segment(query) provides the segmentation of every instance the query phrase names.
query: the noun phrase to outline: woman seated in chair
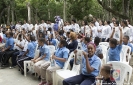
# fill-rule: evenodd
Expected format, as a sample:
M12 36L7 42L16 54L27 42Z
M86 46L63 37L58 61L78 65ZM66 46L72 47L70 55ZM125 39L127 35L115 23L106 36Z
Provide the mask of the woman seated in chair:
M87 47L88 49L88 53L84 52L83 53L84 57L82 59L82 65L81 74L70 78L68 78L64 80L63 81L63 85L74 85L78 84L83 85L90 85L94 83L95 81L95 77L98 76L99 72L100 64L101 66L100 58L97 56L95 54L96 47L95 44L91 43L89 43ZM75 54L76 56L76 53Z
M77 49L78 44L77 40L77 36L76 33L72 32L71 32L69 36L70 40L70 41L67 46L67 47L70 51L71 52L75 50L76 49Z

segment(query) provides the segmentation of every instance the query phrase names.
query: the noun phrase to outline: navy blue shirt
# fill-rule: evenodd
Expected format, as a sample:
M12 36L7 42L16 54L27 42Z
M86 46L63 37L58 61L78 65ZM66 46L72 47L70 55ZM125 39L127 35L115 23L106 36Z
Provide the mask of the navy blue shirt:
M78 44L77 40L72 41L70 44L69 43L67 47L70 51L71 52L75 50L76 49L77 49Z

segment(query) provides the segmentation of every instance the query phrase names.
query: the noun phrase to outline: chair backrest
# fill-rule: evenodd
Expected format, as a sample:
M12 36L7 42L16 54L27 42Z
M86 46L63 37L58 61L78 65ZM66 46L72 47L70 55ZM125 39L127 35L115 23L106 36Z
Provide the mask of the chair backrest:
M78 49L82 49L82 45L79 41L77 48Z
M122 45L122 52L123 52L123 56L122 56L122 62L125 62L125 63L129 64L130 58L131 56L130 53L131 53L131 48L128 46L127 45ZM127 56L127 59L126 59ZM127 61L128 60L128 61Z
M71 52L68 59L67 60L64 65L63 69L66 70L68 68L70 60L75 56L74 52Z
M80 64L76 65L74 63L72 70L70 70L76 74L76 75L80 74Z
M107 42L100 42L99 45L103 45L107 46L107 49L109 47L109 43Z
M34 58L37 58L39 55L40 51L38 49L37 51L36 49Z
M102 63L103 64L107 63L106 62L106 58L108 50L108 47L104 45L100 45L100 46L102 49L103 56Z
M48 46L50 49L50 55L52 55L55 51L55 46L51 45L48 45Z
M110 62L108 62L108 64L112 64L113 67L113 70L120 70L120 72L119 75L118 74L116 78L114 78L116 82L118 85L123 85L125 77L126 78L127 75L127 72L129 72L128 83L130 82L131 76L132 75L132 70L133 70L131 66L122 62L119 62L119 61L110 61ZM120 76L119 76L120 75Z
M56 38L56 44L55 48L57 49L59 44L59 42Z

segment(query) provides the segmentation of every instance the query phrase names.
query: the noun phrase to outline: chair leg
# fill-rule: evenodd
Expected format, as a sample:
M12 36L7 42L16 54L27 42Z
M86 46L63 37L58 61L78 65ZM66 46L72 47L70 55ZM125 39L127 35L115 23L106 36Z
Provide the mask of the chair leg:
M24 75L25 77L27 73L26 70L26 62L24 60Z

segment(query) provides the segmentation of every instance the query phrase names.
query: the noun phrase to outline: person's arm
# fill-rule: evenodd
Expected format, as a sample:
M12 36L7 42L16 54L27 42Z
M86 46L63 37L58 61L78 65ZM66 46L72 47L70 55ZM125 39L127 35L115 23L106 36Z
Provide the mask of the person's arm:
M123 37L122 33L122 29L123 28L119 27L120 33L120 40L119 44L122 45L122 35Z
M15 45L22 49L25 48L20 45L17 44Z
M27 56L25 55L29 52L28 48L27 51L21 56Z
M11 47L11 45L6 48L2 50L5 51L6 51L10 49Z
M110 37L111 38L113 38L115 32L115 28L113 28L113 31Z
M84 52L83 51L84 58L85 56L86 64L86 68L88 73L90 73L94 71L94 68L92 68L88 59L88 55Z
M30 42L30 41L27 36L23 33L24 38L29 42Z
M66 62L68 57L69 52L68 51L64 51L63 54L63 58L59 58L58 56L53 55L52 58L56 60L58 60L62 62Z

